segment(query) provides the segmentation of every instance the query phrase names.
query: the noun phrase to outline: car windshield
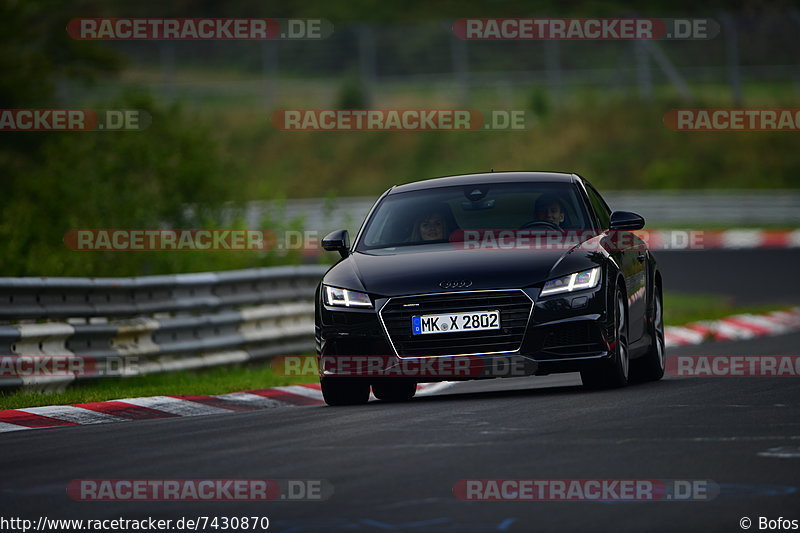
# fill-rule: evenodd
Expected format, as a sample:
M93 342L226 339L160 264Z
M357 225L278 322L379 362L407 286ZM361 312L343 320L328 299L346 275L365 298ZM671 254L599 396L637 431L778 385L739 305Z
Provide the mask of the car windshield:
M459 239L465 230L504 230L528 229L539 231L592 228L584 206L573 184L565 183L538 182L534 183L496 183L446 187L392 194L385 197L367 222L357 247L358 251L411 246L431 245Z

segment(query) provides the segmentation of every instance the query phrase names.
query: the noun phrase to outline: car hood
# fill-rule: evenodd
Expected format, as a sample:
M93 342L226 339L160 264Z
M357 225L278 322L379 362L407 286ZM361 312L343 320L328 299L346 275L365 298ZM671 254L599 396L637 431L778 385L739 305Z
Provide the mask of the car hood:
M337 264L326 274L324 282L331 285L358 290L381 296L393 296L443 291L441 281L470 281L469 290L523 288L541 283L553 277L598 264L598 254L575 247L569 250L485 250L477 249L471 250L437 249L426 246L424 251L405 250L399 249L395 251L355 252Z

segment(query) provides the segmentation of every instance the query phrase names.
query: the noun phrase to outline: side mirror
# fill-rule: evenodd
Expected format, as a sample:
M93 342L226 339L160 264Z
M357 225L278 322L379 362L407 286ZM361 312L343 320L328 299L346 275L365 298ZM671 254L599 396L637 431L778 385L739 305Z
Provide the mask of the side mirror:
M623 211L615 211L611 214L610 221L610 230L638 230L643 228L645 224L645 221L643 217L635 213Z
M321 245L324 250L329 251L338 251L342 258L346 258L350 252L349 234L347 230L337 230L332 232L322 239Z

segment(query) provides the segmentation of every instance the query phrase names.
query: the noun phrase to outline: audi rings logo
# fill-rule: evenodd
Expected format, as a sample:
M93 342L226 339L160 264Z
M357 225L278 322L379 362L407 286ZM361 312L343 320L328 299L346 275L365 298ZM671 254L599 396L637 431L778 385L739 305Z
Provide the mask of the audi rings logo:
M471 286L473 282L470 280L447 280L439 283L440 288L449 289L467 288Z

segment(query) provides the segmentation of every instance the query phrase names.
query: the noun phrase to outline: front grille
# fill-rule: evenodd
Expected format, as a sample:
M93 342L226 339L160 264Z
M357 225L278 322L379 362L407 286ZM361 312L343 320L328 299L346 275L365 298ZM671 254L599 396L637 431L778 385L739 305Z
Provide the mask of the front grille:
M387 332L399 356L449 355L516 351L520 348L526 329L532 305L532 301L521 290L505 290L503 291L470 291L393 298L383 307L380 314ZM417 335L412 335L412 316L433 314L499 310L501 330ZM419 304L412 307L402 307L408 304Z

